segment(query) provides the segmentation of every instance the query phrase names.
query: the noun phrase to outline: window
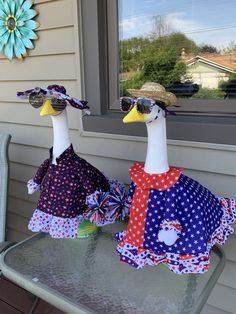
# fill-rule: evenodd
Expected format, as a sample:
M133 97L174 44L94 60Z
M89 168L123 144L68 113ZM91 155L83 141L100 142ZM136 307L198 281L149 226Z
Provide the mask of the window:
M125 95L127 87L139 88L143 81L158 80L170 90L176 93L180 107L174 108L178 113L177 117L169 117L167 121L167 130L168 138L173 139L230 144L236 144L236 118L236 105L234 100L230 99L224 100L225 95L234 98L234 88L227 86L228 80L236 78L235 54L236 44L233 40L236 29L232 6L236 9L236 5L233 0L211 0L207 2L199 0L171 2L167 0L160 1L152 0L82 0L81 5L84 69L85 93L91 107L93 115L83 119L84 130L106 133L146 136L145 126L141 124L122 125L122 114L118 113L119 95ZM226 54L232 58L228 60L231 66L223 59ZM192 94L185 95L191 86ZM164 59L161 70L159 61ZM166 63L164 57L172 57Z

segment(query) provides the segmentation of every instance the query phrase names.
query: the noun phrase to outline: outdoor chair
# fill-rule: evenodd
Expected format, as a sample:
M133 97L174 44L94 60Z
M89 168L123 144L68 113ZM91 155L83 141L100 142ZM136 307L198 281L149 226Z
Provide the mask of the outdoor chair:
M34 313L35 314L47 313L56 314L62 314L64 313L49 304L38 298L28 291L21 288L10 281L3 276L1 268L0 271L0 313L17 314L30 314ZM6 220L7 204L8 196L9 174L9 162L8 151L11 135L7 134L0 133L0 254L7 250L11 246L16 243L10 241L6 241Z
M5 237L6 231L6 220L7 200L8 193L9 173L9 163L8 150L11 137L11 135L7 134L0 133L0 253L2 252L12 244L12 243L8 241L7 242Z

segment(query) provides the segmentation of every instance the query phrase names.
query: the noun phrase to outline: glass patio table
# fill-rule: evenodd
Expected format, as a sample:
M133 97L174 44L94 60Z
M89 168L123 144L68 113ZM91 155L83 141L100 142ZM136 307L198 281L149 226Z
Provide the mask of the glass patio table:
M183 314L200 312L224 267L225 258L221 249L214 247L211 256L211 263L210 270L203 275L177 275L172 272L164 265L153 267L146 266L141 270L137 270L119 262L118 256L115 250L116 244L114 233L121 230L125 227L122 222L100 229L96 235L83 239L53 239L42 233L37 234L10 248L2 255L1 262L2 271L4 276L25 289L55 306L65 312L71 314L77 313L148 314L158 313L163 314L172 314L179 313Z

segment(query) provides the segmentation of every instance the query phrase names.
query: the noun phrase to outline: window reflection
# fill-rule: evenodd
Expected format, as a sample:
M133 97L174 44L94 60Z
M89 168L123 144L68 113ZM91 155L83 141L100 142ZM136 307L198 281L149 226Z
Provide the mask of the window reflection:
M127 95L127 88L139 88L147 81L153 81L161 84L181 98L216 99L233 98L236 94L236 25L235 20L236 2L232 0L194 0L190 1L184 0L175 1L163 0L118 0L119 14L119 46L120 68L120 95Z

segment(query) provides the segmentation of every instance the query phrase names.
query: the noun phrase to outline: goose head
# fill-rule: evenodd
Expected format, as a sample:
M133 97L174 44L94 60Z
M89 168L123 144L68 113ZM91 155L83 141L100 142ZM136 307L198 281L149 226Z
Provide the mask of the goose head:
M87 105L87 101L79 100L66 94L66 90L63 86L55 85L50 85L46 88L36 87L32 89L21 92L17 92L17 96L22 99L28 99L30 104L35 108L41 108L40 116L57 116L63 113L65 113L67 105L71 105L73 107L77 109L83 110L85 114L89 114L89 108Z
M143 85L140 90L134 89L128 89L128 91L132 97L137 98L135 99L123 97L121 100L121 106L123 101L128 101L130 104L130 108L132 108L124 118L123 121L124 123L139 122L144 122L148 124L155 121L161 123L165 119L166 113L166 107L173 105L176 100L175 95L169 92L167 92L163 86L157 83L152 82L148 82Z
M139 106L140 106L138 102L134 104L133 108L129 112L123 119L124 124L125 123L140 122L146 122L144 123L149 124L155 121L160 124L165 118L165 116L164 103L156 102L153 100L142 98L143 99L139 99L136 101L144 102L151 101L152 103L150 106L150 112L146 113L143 112L139 110Z

